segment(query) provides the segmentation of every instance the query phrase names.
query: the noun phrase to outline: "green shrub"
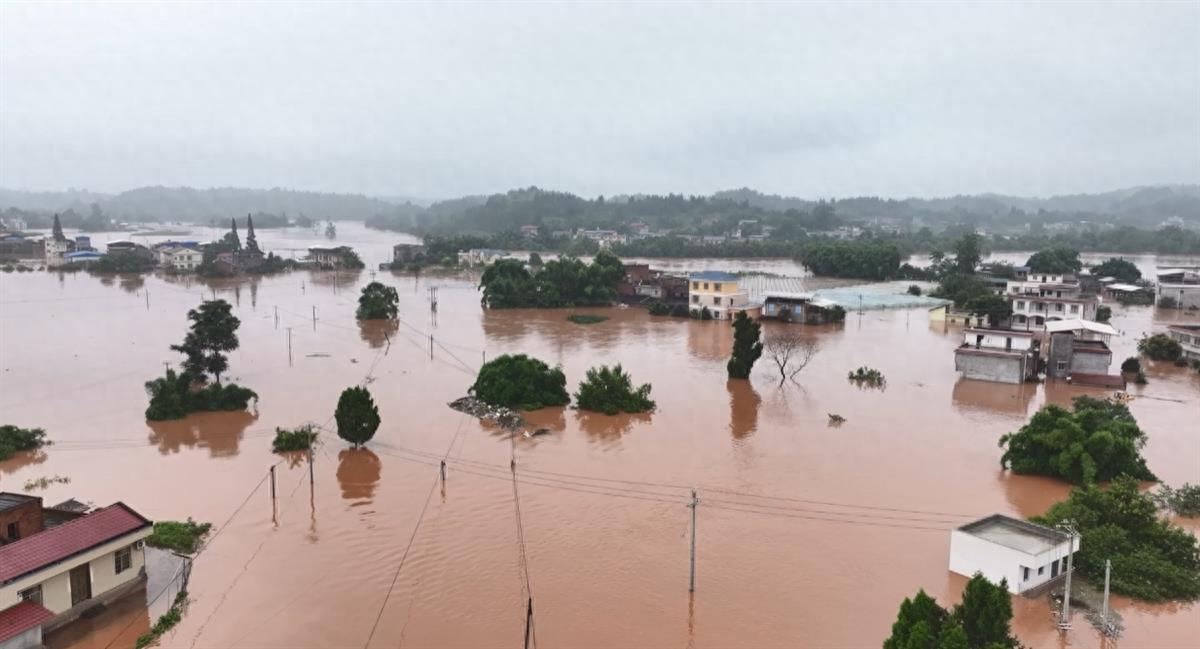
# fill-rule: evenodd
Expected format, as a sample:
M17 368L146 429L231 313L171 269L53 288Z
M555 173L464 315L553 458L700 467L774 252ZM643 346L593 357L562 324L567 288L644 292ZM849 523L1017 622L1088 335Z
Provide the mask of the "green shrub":
M727 374L730 379L748 379L754 364L761 357L763 350L763 344L761 340L761 324L747 316L744 311L739 311L733 319L734 338L731 355L727 365Z
M1165 484L1161 485L1159 492L1154 496L1162 508L1184 517L1200 517L1200 484L1196 485L1186 483L1176 489Z
M477 398L490 405L527 410L534 410L545 407L566 405L570 399L565 387L565 377L561 369L549 367L546 363L523 354L513 355L503 355L483 365L470 391Z
M1043 407L1019 431L1001 436L999 444L1005 451L1001 459L1002 468L1011 468L1014 473L1043 475L1061 478L1076 484L1088 484L1099 481L1107 481L1124 474L1143 480L1155 480L1140 452L1146 442L1146 435L1138 426L1127 406L1112 400L1081 396L1074 399L1074 413L1054 404Z
M862 366L853 371L848 373L848 380L863 385L867 385L873 387L881 387L885 385L886 380L883 374L877 369Z
M360 320L385 319L392 319L397 317L398 311L398 294L395 288L383 284L379 282L372 282L363 288L359 298L356 314L356 318Z
M171 550L184 554L192 554L197 551L203 538L211 531L212 527L211 523L198 523L189 517L185 522L173 521L159 521L154 523L152 534L146 539L146 543L152 547Z
M197 389L192 375L186 372L177 375L173 370L168 369L163 377L145 383L145 387L151 401L145 412L146 419L153 421L179 419L196 412L245 410L251 400L257 401L258 395L254 391L232 383L223 385L211 384Z
M675 317L686 318L690 316L689 310L686 304L677 304L671 307L670 316Z
M1156 361L1178 361L1182 356L1183 351L1181 344L1166 334L1160 333L1147 337L1143 336L1137 343L1138 352Z
M648 397L651 390L650 384L644 384L635 389L629 376L618 363L614 367L602 366L589 369L575 396L577 407L582 410L601 412L608 415L614 415L620 412L639 413L652 411L657 405Z
M335 414L338 436L357 447L372 439L380 423L380 418L378 410L369 391L366 387L355 386L344 390L340 396L336 407Z
M567 320L575 324L586 325L594 324L605 321L609 319L607 316L603 316L587 314L572 314L567 316Z
M1112 312L1112 308L1105 305L1099 305L1097 308L1096 316L1096 322L1108 323L1111 318Z
M910 284L907 289L907 295L918 296L922 295L921 287L915 284Z
M1169 296L1164 296L1159 299L1158 304L1158 308L1169 309L1178 309L1179 305L1178 301L1174 298Z
M655 316L666 316L671 314L671 308L660 300L649 304L649 314Z
M1140 360L1136 357L1129 357L1124 361L1122 362L1121 369L1122 373L1138 373L1142 371Z
M1056 504L1045 514L1032 520L1052 527L1066 520L1074 521L1080 532L1080 549L1074 557L1074 567L1094 583L1103 583L1106 558L1112 561L1111 586L1112 592L1149 601L1200 599L1200 548L1195 537L1187 530L1160 517L1154 495L1140 492L1138 481L1131 476L1119 476L1106 490L1092 484L1075 489L1067 500Z
M883 641L883 649L1014 649L1021 646L1011 632L1012 604L1005 580L995 585L977 572L964 587L961 601L951 612L944 609L921 589L914 598L906 598L901 605L890 636Z
M313 425L307 424L293 430L276 428L276 434L272 444L273 452L277 453L295 451L302 451L310 449L318 438L318 434Z
M20 451L35 450L51 443L47 440L45 430L37 427L28 429L6 424L0 426L0 461L8 459L15 453Z
M188 595L187 591L180 591L168 611L158 619L149 632L138 637L134 649L143 649L152 645L165 633L175 626L182 618L183 609L186 604Z

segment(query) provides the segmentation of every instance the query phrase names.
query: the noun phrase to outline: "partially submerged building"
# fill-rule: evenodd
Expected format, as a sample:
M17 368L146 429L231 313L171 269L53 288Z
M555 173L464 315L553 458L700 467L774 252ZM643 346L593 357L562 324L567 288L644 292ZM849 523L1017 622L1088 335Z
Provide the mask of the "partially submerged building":
M838 304L831 300L817 296L811 293L803 293L776 291L764 291L761 318L781 320L787 322L801 322L807 324L821 324L838 320L834 313L838 308Z
M1190 361L1200 361L1200 324L1174 324L1168 326L1168 335L1173 339L1180 343L1183 351L1183 359Z
M1165 298L1173 301L1177 307L1185 309L1200 308L1200 267L1181 267L1183 268L1159 269L1157 274L1158 283L1157 287L1156 300L1160 305Z
M1120 375L1109 375L1113 354L1108 345L1111 336L1120 334L1112 325L1079 319L1047 322L1046 330L1050 340L1046 369L1047 377L1070 378L1074 382L1101 387L1118 387L1123 390L1126 384Z
M1093 295L1084 295L1082 286L1075 276L1070 274L1030 272L1023 280L1008 280L1006 294L1012 305L1012 326L1030 329L1040 329L1049 321L1073 319L1095 320L1099 300Z
M752 312L757 310L749 301L748 291L740 286L738 276L720 271L706 271L689 275L689 293L688 308L695 315L707 308L714 319L731 319L740 311Z
M42 646L42 634L72 622L98 606L110 603L141 588L145 580L144 539L151 534L152 523L121 502L87 513L78 513L69 506L43 509L40 498L20 494L0 493L0 521L4 541L0 548L0 649L24 649Z
M1021 593L1047 584L1065 573L1070 555L1079 550L1079 539L1062 531L996 513L951 531L949 571L969 577L978 572L995 584L1005 580L1010 593Z
M955 368L966 378L1007 383L1019 383L1036 378L1039 369L1040 341L1032 332L1001 329L969 328L964 330L964 341L955 351Z

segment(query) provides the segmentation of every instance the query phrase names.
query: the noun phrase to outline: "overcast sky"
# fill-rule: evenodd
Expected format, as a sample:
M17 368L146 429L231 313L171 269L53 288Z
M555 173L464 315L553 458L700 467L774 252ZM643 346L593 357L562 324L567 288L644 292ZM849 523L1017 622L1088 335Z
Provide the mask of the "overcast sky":
M1095 191L1143 184L1200 183L1200 3L1140 4L684 5L443 5L267 3L248 5L55 5L0 3L0 187L47 190L71 187L114 192L145 185L280 187L434 198L536 185L588 195L645 192L703 193L742 186L806 197L949 195L990 191L1034 195Z

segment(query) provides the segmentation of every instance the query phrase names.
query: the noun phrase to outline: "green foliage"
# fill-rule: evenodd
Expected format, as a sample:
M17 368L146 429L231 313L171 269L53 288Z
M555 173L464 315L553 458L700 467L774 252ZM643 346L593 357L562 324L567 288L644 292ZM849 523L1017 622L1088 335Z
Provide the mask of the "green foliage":
M1131 356L1122 362L1121 369L1122 373L1138 373L1142 371L1140 360L1136 357Z
M829 241L809 244L802 249L799 260L814 274L824 276L882 280L897 276L900 263L900 252L894 244L871 241Z
M1137 479L1120 475L1106 490L1092 484L1075 489L1067 500L1056 504L1045 514L1032 520L1051 527L1067 520L1073 520L1081 532L1080 549L1074 559L1074 567L1095 584L1103 581L1105 559L1112 560L1112 592L1150 601L1200 599L1200 552L1195 535L1159 516L1154 496L1140 492Z
M588 314L572 314L567 316L567 320L575 324L586 325L594 324L605 321L609 319L607 316L603 316Z
M939 285L930 295L934 297L951 300L957 308L965 308L974 299L994 294L989 287L973 274L952 273L943 276Z
M312 424L307 424L298 428L290 430L277 427L275 437L272 443L272 450L276 453L307 450L312 448L318 437L318 433Z
M519 260L501 259L488 266L481 277L480 286L483 290L483 302L490 308L517 308L526 307L543 308L608 305L616 298L616 284L624 275L624 268L619 259L607 251L600 251L590 265L572 257L565 257L544 263L531 274Z
M966 310L975 315L985 316L990 326L998 326L1012 315L1011 303L1002 296L990 292L985 294L975 296L969 299L965 305Z
M713 319L711 310L707 306L703 306L698 310L690 310L689 315L690 317L704 321L708 321Z
M575 396L577 407L581 410L595 411L610 415L614 415L621 412L632 413L648 412L654 410L657 404L648 397L652 386L646 383L634 389L630 376L618 364L612 367L602 366L589 369Z
M1166 334L1159 333L1148 337L1141 338L1137 344L1138 352L1153 360L1160 361L1178 361L1182 356L1183 351L1180 343Z
M1096 321L1104 323L1108 322L1111 319L1112 311L1111 307L1104 305L1098 305L1096 315Z
M763 353L763 344L761 340L761 324L747 316L744 311L739 311L733 319L734 339L731 357L727 364L728 377L732 379L748 379L754 364Z
M178 374L169 368L163 377L146 382L144 386L151 400L145 414L147 419L153 421L180 419L193 412L226 411L244 410L252 399L257 401L258 395L254 391L235 384L212 384L196 388L196 375L185 372Z
M1029 267L1032 272L1061 274L1072 273L1078 273L1082 268L1078 250L1063 246L1055 246L1035 253L1029 258L1025 265Z
M1200 517L1200 484L1196 485L1186 483L1177 489L1165 484L1161 485L1159 491L1154 495L1160 507L1183 517Z
M846 311L842 306L838 305L834 305L827 310L829 322L838 323L845 321Z
M671 314L671 308L666 303L659 301L655 301L649 305L648 310L650 315L657 316L666 316Z
M221 375L228 367L227 358L224 353L237 349L239 344L236 331L240 325L240 320L231 314L231 305L223 299L204 301L199 308L188 310L187 318L192 321L191 328L181 345L172 345L171 349L186 355L183 365L186 373L201 377L207 373L212 373L219 385Z
M483 365L470 391L478 399L491 405L526 410L534 410L545 407L566 405L569 401L569 396L565 388L565 377L561 369L549 367L546 363L523 354L513 355L503 355Z
M1123 293L1119 293L1114 297L1118 303L1124 306L1149 306L1154 304L1154 294L1149 291L1138 291L1140 292Z
M920 296L922 293L921 287L915 284L910 284L907 289L907 295Z
M544 263L542 258L540 254L536 252L531 252L529 256L528 263L531 267L539 267Z
M397 317L398 311L398 294L395 288L383 284L379 282L371 282L364 287L358 300L358 306L355 317L360 320L385 319L393 319Z
M997 586L977 572L964 587L962 601L950 612L940 606L921 589L913 598L906 598L902 603L891 634L883 643L883 649L1014 649L1020 646L1010 629L1012 615L1011 600L1004 580Z
M999 446L1005 450L1000 462L1003 468L1011 468L1014 473L1044 475L1061 478L1076 484L1088 484L1100 481L1107 481L1124 474L1145 480L1155 480L1140 452L1146 442L1146 435L1138 426L1126 405L1112 400L1081 396L1074 398L1074 412L1052 404L1042 408L1019 431L1001 436Z
M184 554L192 554L197 551L203 538L211 531L212 527L211 523L198 523L189 517L185 522L173 521L159 521L154 523L152 534L146 538L146 543L152 547L170 550Z
M106 254L90 264L88 268L88 272L99 273L144 273L153 270L155 266L154 258L126 251L119 251Z
M863 385L874 387L883 387L886 382L884 375L877 369L862 366L853 371L848 374L848 380Z
M1109 277L1113 277L1123 283L1134 284L1143 277L1141 272L1136 265L1122 258L1110 258L1104 262L1095 266L1090 269L1093 276L1098 278Z
M180 622L187 601L188 593L184 589L178 593L172 605L155 623L149 632L138 637L135 644L135 649L143 649L152 645L164 634Z
M958 273L970 274L974 272L982 257L981 246L981 237L974 233L966 233L954 244L955 254L954 268Z
M44 476L37 478L27 479L23 486L24 492L30 492L41 489L45 489L54 484L69 484L72 480L67 476L55 475L51 476Z
M673 317L677 317L686 318L690 316L690 312L686 304L677 304L671 307L670 314Z
M1157 306L1164 309L1179 309L1179 302L1174 298L1169 296L1162 296L1159 300Z
M22 451L35 450L51 443L46 437L46 432L40 428L21 428L14 425L6 424L0 426L0 461L6 460L16 453Z
M377 406L367 388L355 386L344 390L340 396L335 411L335 418L339 437L353 444L356 448L370 440L374 435L380 423L380 418Z

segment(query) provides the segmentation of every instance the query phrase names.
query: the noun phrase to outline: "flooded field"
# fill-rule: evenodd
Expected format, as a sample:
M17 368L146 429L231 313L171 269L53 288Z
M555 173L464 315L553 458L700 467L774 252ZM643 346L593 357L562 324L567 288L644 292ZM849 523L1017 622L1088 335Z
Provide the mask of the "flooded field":
M955 602L965 580L946 571L950 528L991 512L1033 516L1067 494L1064 483L1001 473L997 437L1018 427L1043 404L1101 392L1059 384L1010 386L959 380L952 367L961 332L929 324L924 309L851 313L844 325L804 328L823 348L795 385L780 386L762 359L751 382L727 382L724 369L733 337L726 324L651 317L639 309L585 309L611 318L593 326L566 322L567 310L484 312L472 281L449 276L376 274L401 292L401 323L360 325L353 318L358 291L372 272L334 274L299 272L253 280L208 282L163 277L113 278L45 273L0 275L0 418L7 423L46 428L56 444L0 464L0 489L17 490L30 478L60 474L72 480L38 493L51 502L73 497L101 505L120 499L152 518L197 518L222 527L194 568L188 615L161 643L168 647L510 647L522 644L527 595L533 593L537 640L547 647L876 647L888 633L901 600L923 587L945 605ZM444 405L465 393L483 359L510 352L526 352L563 367L572 391L592 364L621 362L638 382L651 382L659 410L652 415L611 417L553 408L530 414L529 421L552 434L518 441ZM242 324L228 377L261 395L255 412L205 414L177 422L147 424L143 384L180 358L167 347L184 337L186 310L214 294L231 302ZM1145 451L1151 469L1170 484L1200 481L1200 376L1153 363L1130 408L1151 439ZM373 442L356 451L328 433L316 455L312 487L303 458L285 458L279 467L276 521L265 482L274 427L329 423L341 389L367 382L384 421ZM1200 630L1197 605L1143 605L1116 598L1127 627L1123 647L1193 647ZM145 611L119 607L49 642L54 647L126 647L150 626ZM1099 647L1102 639L1079 618L1066 641L1059 637L1046 602L1016 598L1014 629L1027 646ZM1114 306L1114 359L1132 355L1137 337L1182 315ZM699 491L696 592L688 596L689 489ZM848 369L875 366L887 376L886 390L859 389L844 379ZM363 236L364 260L375 266L403 235ZM525 549L521 550L510 461L514 456ZM324 238L284 234L301 249ZM437 482L439 460L449 465L444 487ZM430 287L438 287L436 316L428 305ZM830 413L847 418L840 427L829 427ZM275 237L264 229L259 238L269 250Z

